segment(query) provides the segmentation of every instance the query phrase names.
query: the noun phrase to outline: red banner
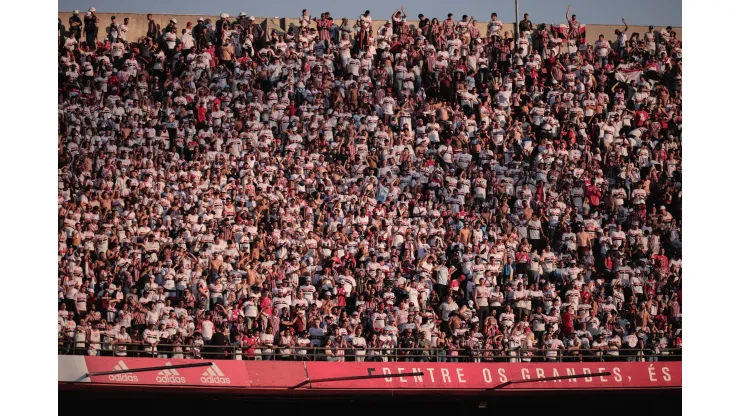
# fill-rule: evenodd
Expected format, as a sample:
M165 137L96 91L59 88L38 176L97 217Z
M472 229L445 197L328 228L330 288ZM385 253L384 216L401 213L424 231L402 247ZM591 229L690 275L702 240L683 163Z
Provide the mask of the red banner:
M570 26L567 24L552 24L551 27L552 30L559 34L562 34L564 38L568 38L570 30ZM582 23L578 29L579 30L578 37L580 41L579 44L586 44L586 25Z
M212 366L165 369L108 375L91 376L90 383L133 385L149 385L161 387L213 387L247 389L288 389L308 379L312 382L301 389L346 390L391 390L396 389L441 390L478 390L491 388L509 381L537 378L610 372L610 376L596 376L574 379L508 385L505 389L569 389L588 390L592 389L665 388L682 387L681 362L632 363L628 362L600 363L464 363L374 362L354 363L255 361L235 361L211 360ZM119 357L84 357L87 372L92 373L206 362L202 360L185 360ZM421 376L397 377L321 382L316 380L330 378L407 373L424 372ZM84 369L69 369L71 379L84 379ZM60 361L60 366L66 365L64 361Z
M642 69L635 69L620 65L615 72L615 79L618 81L628 83L632 81L636 82L640 80L640 76L644 73Z
M317 389L484 389L491 388L508 381L549 377L612 372L610 376L600 376L575 379L515 384L506 387L506 389L620 389L624 388L681 387L681 362L641 363L620 362L616 363L507 363L496 364L474 363L349 363L339 364L316 362L308 362L307 367L311 380L327 378L373 374L394 374L416 372L423 372L424 376L400 377L390 377L361 380L334 382L312 383L310 388Z

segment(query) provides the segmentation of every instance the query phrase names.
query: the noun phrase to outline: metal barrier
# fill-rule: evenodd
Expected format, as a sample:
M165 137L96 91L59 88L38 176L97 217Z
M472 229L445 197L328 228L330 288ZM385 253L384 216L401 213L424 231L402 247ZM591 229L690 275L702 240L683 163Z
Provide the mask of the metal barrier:
M300 361L361 362L556 362L608 362L621 361L634 362L681 361L681 348L662 349L658 351L647 349L626 349L608 350L582 348L574 351L539 349L476 349L368 348L361 349L353 348L300 347L257 345L251 350L235 345L220 346L208 345L188 345L158 344L154 352L149 344L138 343L106 345L102 343L74 342L59 345L59 355L96 355L196 359L269 360Z

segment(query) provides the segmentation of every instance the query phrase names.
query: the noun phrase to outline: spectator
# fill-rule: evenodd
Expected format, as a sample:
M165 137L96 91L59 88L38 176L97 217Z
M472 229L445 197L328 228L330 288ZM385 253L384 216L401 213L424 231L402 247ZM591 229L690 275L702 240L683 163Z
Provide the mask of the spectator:
M86 43L88 47L92 47L95 43L97 38L99 26L99 20L95 12L95 8L91 7L87 13L84 19L84 29L86 37Z
M82 21L79 16L79 10L74 10L71 17L68 19L69 27L69 37L72 37L79 41L81 35L82 27Z
M158 33L159 33L158 25L155 22L152 14L147 14L147 32L146 36L152 40L153 41L157 42L159 39Z

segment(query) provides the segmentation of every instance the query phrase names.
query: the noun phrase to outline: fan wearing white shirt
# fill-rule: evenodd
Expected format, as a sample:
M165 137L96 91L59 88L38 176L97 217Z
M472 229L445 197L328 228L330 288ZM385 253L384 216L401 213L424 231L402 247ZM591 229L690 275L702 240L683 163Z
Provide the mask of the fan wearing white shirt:
M124 344L130 344L132 341L130 336L127 332L126 327L121 326L120 331L116 334L115 339L113 343L115 351L115 356L123 357L127 356L127 345Z

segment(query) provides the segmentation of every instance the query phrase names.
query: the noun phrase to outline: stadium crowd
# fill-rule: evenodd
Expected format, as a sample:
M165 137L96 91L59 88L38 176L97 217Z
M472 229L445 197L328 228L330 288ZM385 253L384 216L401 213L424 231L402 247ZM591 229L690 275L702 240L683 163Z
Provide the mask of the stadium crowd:
M494 12L484 33L473 16L419 17L412 26L401 7L375 32L369 10L354 22L303 10L298 24L286 32L267 30L245 14L158 26L151 17L145 38L128 37L128 18L101 21L92 9L59 22L58 87L58 332L60 353L192 357L208 353L240 359L407 360L468 360L643 359L681 351L681 43L671 28L631 34L626 21L614 40L587 44L576 16L566 12L568 31L533 23L525 13L516 34L506 31Z

